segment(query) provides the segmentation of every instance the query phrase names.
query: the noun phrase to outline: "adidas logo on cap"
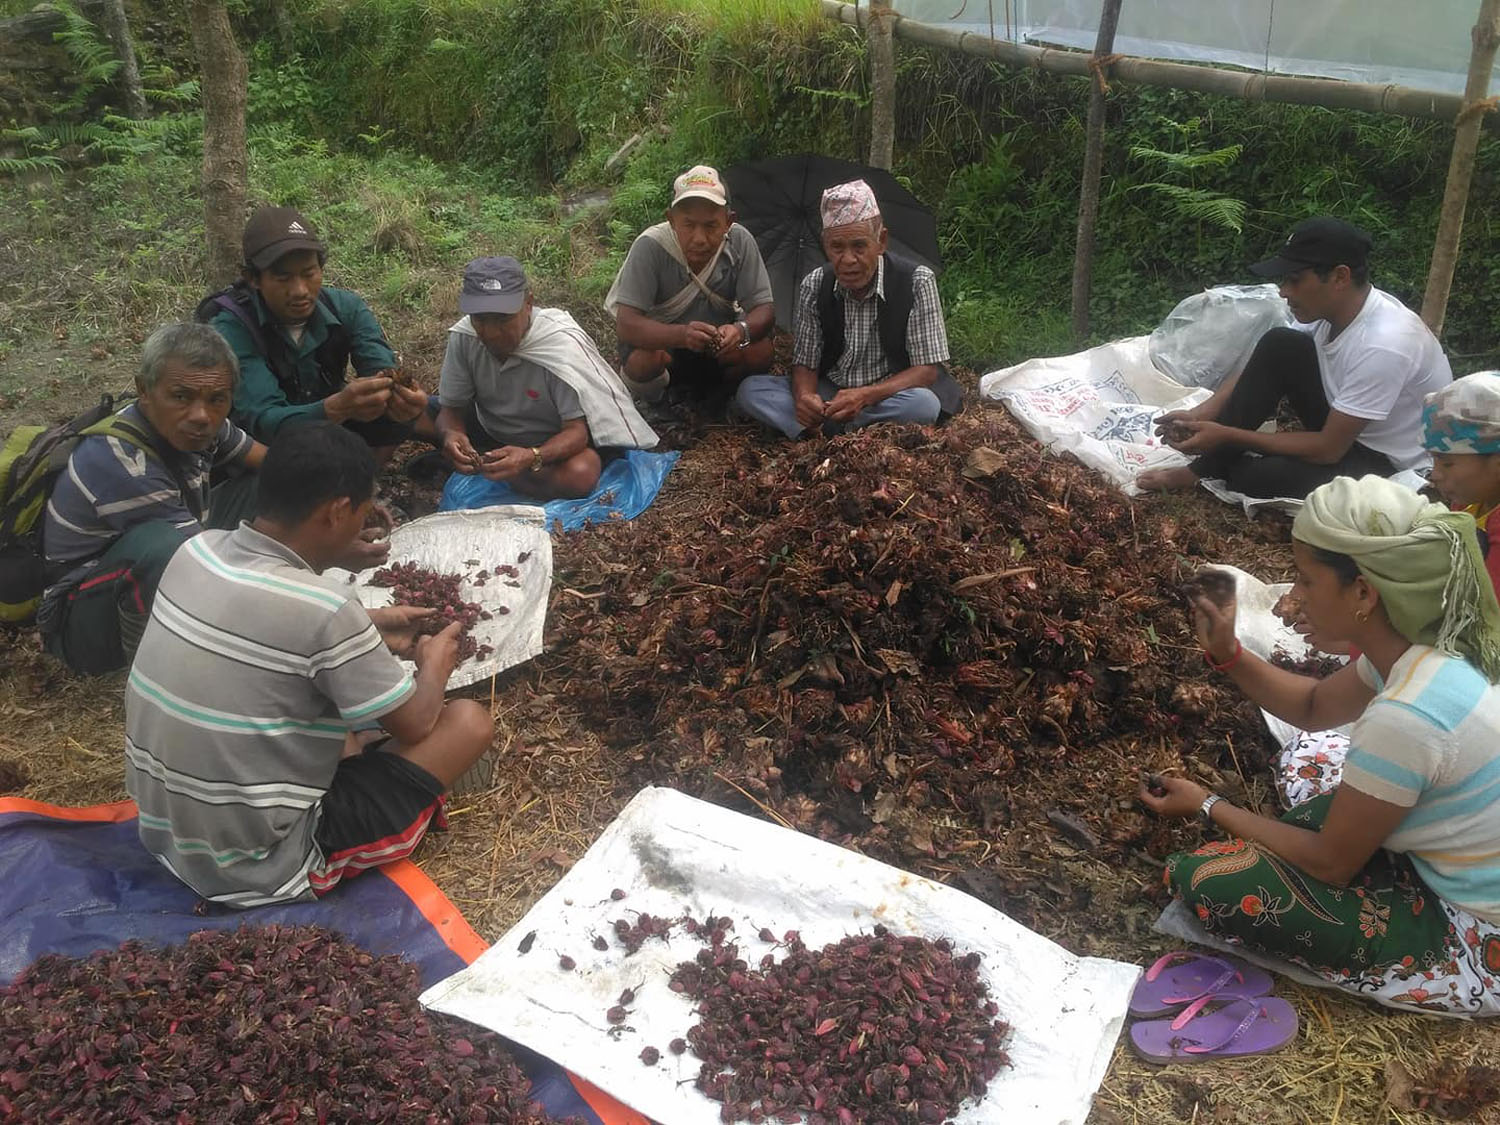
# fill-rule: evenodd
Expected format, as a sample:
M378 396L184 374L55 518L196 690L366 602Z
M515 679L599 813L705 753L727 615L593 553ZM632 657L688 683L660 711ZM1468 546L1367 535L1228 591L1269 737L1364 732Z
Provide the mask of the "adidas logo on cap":
M300 222L292 221L288 227L288 234L307 234L306 230Z

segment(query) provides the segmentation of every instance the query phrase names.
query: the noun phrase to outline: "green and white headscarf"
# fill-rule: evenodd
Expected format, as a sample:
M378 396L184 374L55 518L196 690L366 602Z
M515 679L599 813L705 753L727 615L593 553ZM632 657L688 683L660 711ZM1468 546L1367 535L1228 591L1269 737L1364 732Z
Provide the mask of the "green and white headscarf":
M1425 500L1414 491L1376 475L1361 478L1341 477L1313 491L1293 522L1292 537L1314 547L1352 557L1362 574L1375 586L1392 625L1406 639L1465 659L1480 669L1491 683L1500 682L1500 609L1480 552L1473 516Z

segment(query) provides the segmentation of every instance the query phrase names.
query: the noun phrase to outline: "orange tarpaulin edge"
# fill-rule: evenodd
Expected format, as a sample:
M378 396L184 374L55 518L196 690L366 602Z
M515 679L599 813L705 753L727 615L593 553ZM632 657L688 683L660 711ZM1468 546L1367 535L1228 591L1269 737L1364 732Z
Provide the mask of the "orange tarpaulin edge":
M407 895L448 947L468 965L489 947L436 884L410 860L402 860L378 868ZM72 822L118 823L135 817L139 812L132 800L83 807L64 807L23 798L0 798L0 813L30 813ZM649 1119L627 1107L603 1091L569 1071L568 1077L582 1098L606 1125L650 1125Z
M375 869L384 874L402 890L434 928L447 946L468 965L488 948L488 944L472 928L457 909L430 878L407 858Z
M130 800L78 808L58 806L23 798L0 798L0 814L13 813L33 813L51 818L73 821L107 823L118 823L135 817L138 811L134 802Z

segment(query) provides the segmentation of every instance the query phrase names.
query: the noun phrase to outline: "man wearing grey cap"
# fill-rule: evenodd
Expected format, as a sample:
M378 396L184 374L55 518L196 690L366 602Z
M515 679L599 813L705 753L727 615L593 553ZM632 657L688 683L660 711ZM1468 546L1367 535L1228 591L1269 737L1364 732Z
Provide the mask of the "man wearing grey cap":
M445 456L456 471L502 481L539 500L588 496L597 485L602 466L601 450L655 445L657 438L636 411L619 376L571 316L559 309L535 308L523 266L511 256L473 259L465 268L459 304L464 317L451 327L440 379L437 427Z
M261 207L249 218L243 236L243 279L232 287L203 300L196 317L213 325L235 350L241 368L231 417L260 442L270 443L286 424L327 420L341 424L360 435L384 461L401 442L417 438L436 440L425 392L398 381L394 353L368 305L352 291L322 284L327 250L309 219L290 207ZM347 368L352 364L357 377L346 380Z

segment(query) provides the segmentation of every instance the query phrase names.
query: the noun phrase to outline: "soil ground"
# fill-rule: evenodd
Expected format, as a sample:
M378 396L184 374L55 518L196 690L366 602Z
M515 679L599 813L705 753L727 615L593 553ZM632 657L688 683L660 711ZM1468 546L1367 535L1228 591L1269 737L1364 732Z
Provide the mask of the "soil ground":
M448 833L431 837L415 857L487 940L497 940L551 886L634 794L655 746L604 741L569 683L566 662L554 652L468 691L492 707L500 765L491 789L454 800ZM1268 1058L1154 1069L1119 1047L1089 1120L1095 1125L1218 1122L1233 1124L1432 1121L1403 1090L1440 1063L1491 1062L1500 1052L1500 1028L1390 1013L1342 996L1282 982L1278 990L1292 999L1304 1026L1293 1049ZM1097 744L1070 768L1026 774L1006 794L1007 814L985 840L982 862L971 852L904 860L915 871L968 889L1075 952L1147 963L1173 946L1149 929L1164 902L1158 863L1143 852L1099 852L1059 827L1048 811L1087 811L1100 793L1116 812L1130 809L1139 769L1161 751L1152 745L1119 740ZM122 676L81 681L41 653L34 631L14 630L0 635L0 792L74 806L122 798ZM791 458L744 428L694 423L666 428L667 443L687 449L656 505L631 525L606 529L620 551L670 542L678 530L722 519L726 483L746 457ZM84 406L101 387L120 389L129 377L128 348L86 361L81 346L62 339L12 351L0 376L0 424ZM1233 562L1271 581L1288 577L1286 520L1272 516L1251 522L1202 493L1132 500L1136 512L1209 528L1196 562ZM1268 748L1257 723L1245 722L1222 771L1202 762L1209 779L1239 800L1271 808ZM587 590L576 572L592 555L588 531L558 538L549 646L556 646L555 623ZM414 516L425 511L433 496L394 472L382 487ZM997 412L977 406L957 426L988 425L999 418L1015 448L1031 443ZM761 803L732 781L710 795L753 814ZM429 349L407 358L431 383L436 355ZM45 374L54 365L72 372L48 381ZM1178 845L1196 840L1196 829L1186 829ZM1080 799L1086 772L1091 796Z

